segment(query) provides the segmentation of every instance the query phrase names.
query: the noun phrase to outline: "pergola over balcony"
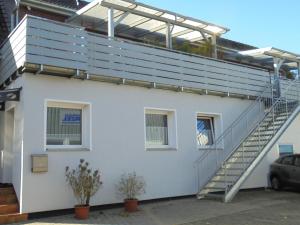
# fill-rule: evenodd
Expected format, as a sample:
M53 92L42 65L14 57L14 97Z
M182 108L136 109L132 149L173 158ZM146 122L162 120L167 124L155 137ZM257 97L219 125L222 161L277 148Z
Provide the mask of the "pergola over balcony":
M205 41L212 44L212 56L217 58L216 38L230 30L224 27L213 24L165 10L153 7L139 2L128 0L95 0L76 13L76 14L67 21L71 23L79 25L101 32L106 32L111 39L118 35L129 38L142 39L151 37L156 40L165 41L167 48L172 48L172 40L175 39L192 42Z
M300 55L287 51L272 47L268 47L264 48L256 49L238 52L242 55L250 56L261 61L266 62L273 63L275 76L279 77L281 67L284 65L288 66L291 70L296 70L298 71L297 78L299 78L300 72Z

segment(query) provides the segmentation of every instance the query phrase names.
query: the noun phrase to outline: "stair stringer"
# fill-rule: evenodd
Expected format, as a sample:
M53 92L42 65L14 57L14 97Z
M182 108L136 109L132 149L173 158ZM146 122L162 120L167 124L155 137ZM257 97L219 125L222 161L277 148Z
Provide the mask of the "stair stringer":
M271 149L278 140L290 125L298 115L300 112L300 106L298 106L283 125L277 132L267 145L264 148L251 164L242 175L238 180L232 187L229 192L225 194L224 198L224 202L226 203L231 201L237 193L243 184L250 175L265 156Z

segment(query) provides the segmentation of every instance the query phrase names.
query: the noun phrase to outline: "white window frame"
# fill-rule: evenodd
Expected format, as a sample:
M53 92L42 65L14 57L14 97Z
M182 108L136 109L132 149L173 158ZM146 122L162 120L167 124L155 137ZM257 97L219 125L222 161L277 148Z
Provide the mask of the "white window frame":
M176 110L172 109L153 108L149 107L145 107L144 110L144 137L145 149L148 150L177 150L178 147L177 142L177 127ZM146 114L154 114L167 115L168 131L168 145L149 145L147 144L146 131Z
M201 150L210 149L213 147L214 147L216 139L222 134L223 130L223 125L222 114L220 113L201 112L196 112L195 119L195 140L197 148L197 149ZM213 120L213 124L212 125L214 133L213 138L213 145L202 146L198 145L196 137L197 137L197 120L198 118L211 119ZM216 146L218 150L223 150L223 143L219 143L218 146Z
M45 100L44 109L44 147L45 151L58 150L92 150L92 116L91 111L92 113L92 108L91 103L86 102L82 102L62 100L51 99L47 99ZM74 109L81 109L82 111L82 119L81 123L82 128L81 133L81 145L47 145L47 108L49 107L65 108Z

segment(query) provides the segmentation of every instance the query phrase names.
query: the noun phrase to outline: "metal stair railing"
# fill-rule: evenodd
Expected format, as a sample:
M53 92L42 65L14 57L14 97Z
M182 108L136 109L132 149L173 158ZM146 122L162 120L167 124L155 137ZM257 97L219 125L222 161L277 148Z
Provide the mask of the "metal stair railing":
M299 91L300 83L296 81L291 81L288 86L281 95L267 111L263 119L257 124L253 130L253 133L250 133L248 137L250 137L258 131L258 136L254 137L259 141L255 144L258 148L258 155L275 135L278 130L282 127L289 118L289 117L293 112L299 105L300 96L299 95ZM234 150L223 162L221 167L224 171L225 177L224 183L226 188L225 189L225 196L229 192L234 185L229 185L228 178L226 175L228 172L227 160L231 158L231 157L235 152ZM236 178L236 182L240 178L252 163L255 159L251 161L245 161L244 158L240 164L243 170ZM262 139L261 134L263 134L263 131L270 131L271 130L271 134L267 135L268 138L264 140L266 142L261 142ZM267 124L269 125L264 127L266 128L262 128L262 124L265 122L265 118L271 118L271 123ZM278 117L282 117L284 118L279 125L275 123ZM242 149L242 156L245 150L243 145L239 145L237 149L241 147Z
M234 122L215 140L214 144L209 148L204 150L204 153L195 161L195 165L197 170L197 176L199 192L202 189L221 167L224 161L232 151L236 149L246 137L250 134L253 129L264 117L266 113L266 110L272 106L274 102L274 84L269 83L264 89L261 93L250 106L246 108ZM200 171L205 171L206 173L202 173L200 178Z

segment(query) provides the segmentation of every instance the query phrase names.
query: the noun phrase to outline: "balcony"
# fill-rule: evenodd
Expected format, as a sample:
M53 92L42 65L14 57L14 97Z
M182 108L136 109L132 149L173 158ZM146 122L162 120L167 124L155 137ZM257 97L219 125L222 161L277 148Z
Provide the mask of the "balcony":
M230 96L253 97L257 96L270 81L269 72L255 68L214 59L153 46L118 38L110 38L106 36L86 31L84 27L67 24L31 16L26 16L13 31L2 45L0 51L1 55L0 68L0 85L8 82L15 73L30 72L38 74L50 74L85 79L140 85L148 87L190 91L209 94L214 94Z

